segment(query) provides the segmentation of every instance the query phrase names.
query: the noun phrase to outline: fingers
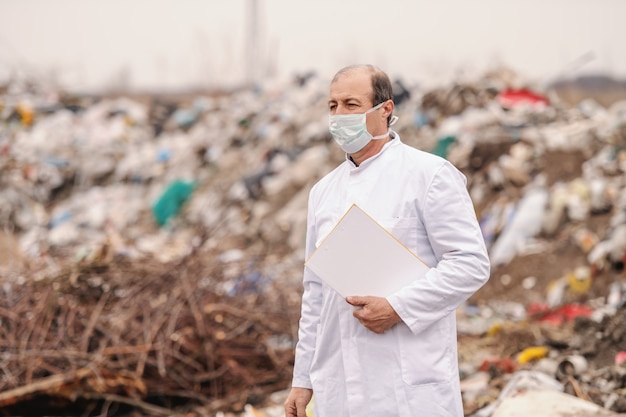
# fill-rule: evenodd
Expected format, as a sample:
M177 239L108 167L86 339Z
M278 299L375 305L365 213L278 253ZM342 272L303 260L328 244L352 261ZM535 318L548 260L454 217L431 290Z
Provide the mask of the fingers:
M371 304L375 302L378 297L368 296L348 296L347 298L346 296L346 301L350 304L356 307L363 307Z
M306 412L304 407L299 409L294 400L294 402L286 403L284 409L285 407L285 416L288 417L297 417L306 416Z
M346 301L350 304L354 306L363 306L367 304L368 302L368 298L370 297L354 296L348 296L347 298L346 296Z
M353 296L345 298L347 302L356 307L361 307L353 309L353 315L361 324L374 333L381 334L402 320L400 318L385 298L377 297L361 297Z
M284 405L285 413L285 417L306 417L306 407L311 399L312 395L312 391L310 389L298 388L292 388Z
M285 406L285 417L306 417L306 404L303 406L298 406L294 404L290 404Z
M364 326L371 331L375 333L383 333L386 328L385 324L381 322L380 318L372 317L372 314L365 308L358 308L353 311L353 316Z
M299 407L298 410L296 417L306 417L306 403L303 407Z

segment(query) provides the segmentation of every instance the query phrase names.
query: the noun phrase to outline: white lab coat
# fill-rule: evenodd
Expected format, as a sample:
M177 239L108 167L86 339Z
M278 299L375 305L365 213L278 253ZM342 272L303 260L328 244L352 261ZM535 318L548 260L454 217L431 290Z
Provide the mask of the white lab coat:
M375 334L364 327L352 314L354 308L308 269L304 270L302 308L292 387L313 388L315 417L370 417L463 416L458 366L455 309L488 280L490 263L472 203L467 192L465 177L446 160L403 144L394 131L394 137L380 152L357 167L348 159L319 181L310 191L307 222L306 257L310 255L352 204L357 204L432 267L425 276L417 277L414 283L386 298L403 321L383 334Z

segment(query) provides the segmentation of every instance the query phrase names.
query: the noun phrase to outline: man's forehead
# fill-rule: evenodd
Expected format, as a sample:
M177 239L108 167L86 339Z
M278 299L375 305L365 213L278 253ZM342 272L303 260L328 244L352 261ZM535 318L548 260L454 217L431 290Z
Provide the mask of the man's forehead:
M369 73L361 71L352 71L341 75L331 83L330 90L330 100L344 100L352 98L362 100L369 100L372 92L371 78Z

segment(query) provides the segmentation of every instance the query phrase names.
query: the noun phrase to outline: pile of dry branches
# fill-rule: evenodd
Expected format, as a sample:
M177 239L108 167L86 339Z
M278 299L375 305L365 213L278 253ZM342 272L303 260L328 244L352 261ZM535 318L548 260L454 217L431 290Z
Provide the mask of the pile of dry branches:
M35 282L5 283L0 291L0 415L121 415L126 412L143 413L150 415L214 415L217 410L241 410L246 403L259 403L270 393L288 387L292 369L297 305L297 297L284 297L278 290L242 291L231 297L218 290L221 286L219 271L202 256L190 256L172 265L144 263L139 265L120 260L106 263L74 265L51 277Z

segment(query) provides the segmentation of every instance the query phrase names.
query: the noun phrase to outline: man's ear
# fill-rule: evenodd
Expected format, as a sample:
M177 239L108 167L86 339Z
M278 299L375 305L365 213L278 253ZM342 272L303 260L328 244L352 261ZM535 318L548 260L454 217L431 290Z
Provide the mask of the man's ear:
M383 110L384 108L383 114L385 119L387 119L393 112L395 106L393 101L388 99L382 107Z

